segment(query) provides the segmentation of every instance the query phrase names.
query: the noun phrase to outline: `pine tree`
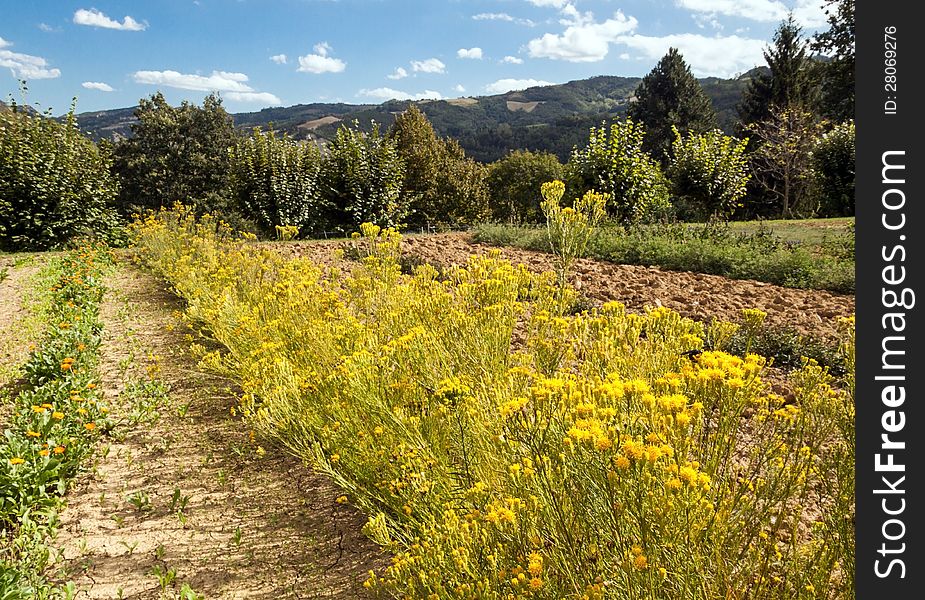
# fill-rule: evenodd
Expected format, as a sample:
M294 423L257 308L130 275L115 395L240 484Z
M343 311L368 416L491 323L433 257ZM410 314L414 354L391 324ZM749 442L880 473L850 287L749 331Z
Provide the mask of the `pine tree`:
M823 115L834 121L842 122L854 119L855 89L854 85L855 55L855 0L829 0L826 4L826 13L828 17L829 29L816 35L811 45L812 50L828 56L831 60L820 65L822 106Z
M632 119L643 124L647 133L643 148L658 160L664 161L674 139L673 128L677 128L682 134L707 132L717 126L716 115L710 100L677 49L672 48L643 79L635 92L636 100L627 113Z
M743 127L767 119L775 108L781 109L800 108L804 110L812 109L816 103L817 85L812 78L812 62L807 55L808 42L802 35L802 29L791 14L779 26L774 36L774 44L763 52L770 72L759 74L752 78L738 107L739 116Z

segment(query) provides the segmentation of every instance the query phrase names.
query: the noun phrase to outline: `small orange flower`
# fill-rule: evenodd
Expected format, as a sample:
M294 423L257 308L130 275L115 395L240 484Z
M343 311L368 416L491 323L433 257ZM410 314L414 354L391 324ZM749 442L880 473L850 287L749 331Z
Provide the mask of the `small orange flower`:
M54 449L54 453L57 455L63 454L65 451L65 447L63 446L56 446Z
M94 383L88 383L86 387L88 389L94 389L96 388L96 384Z
M87 423L84 425L85 429L89 431L93 431L96 427L96 424L91 422L92 423Z
M45 449L43 449L38 452L38 453L40 456L45 457L49 455L49 450Z
M66 362L61 364L61 370L63 371L67 371L71 369L72 365L71 363L66 363Z
M37 438L42 436L39 432L28 430L30 431L26 431L26 435L29 437L33 437Z

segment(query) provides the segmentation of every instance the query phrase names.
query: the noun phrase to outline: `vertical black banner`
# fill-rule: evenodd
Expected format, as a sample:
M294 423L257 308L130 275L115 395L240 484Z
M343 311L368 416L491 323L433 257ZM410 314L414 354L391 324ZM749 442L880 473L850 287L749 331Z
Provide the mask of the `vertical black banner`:
M925 598L925 564L922 550L925 540L922 527L923 497L925 414L922 407L925 364L918 298L925 268L922 240L925 235L925 216L922 211L925 145L920 128L925 100L921 84L925 52L919 2L892 0L858 0L856 4L856 143L857 373L857 460L856 547L857 599L892 599Z

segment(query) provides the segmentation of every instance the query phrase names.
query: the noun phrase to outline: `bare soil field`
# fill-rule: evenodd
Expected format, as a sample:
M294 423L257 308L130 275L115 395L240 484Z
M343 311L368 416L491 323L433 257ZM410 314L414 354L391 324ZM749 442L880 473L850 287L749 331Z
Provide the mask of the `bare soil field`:
M615 264L591 259L578 260L572 283L591 300L602 303L613 300L620 301L633 311L643 311L645 306L666 306L689 318L705 321L715 318L737 321L743 308L757 308L767 312L767 324L794 329L804 335L812 335L822 339L833 339L836 334L836 318L853 315L855 308L855 297L817 290L794 289L756 281L731 279L720 276L686 272L669 271L657 268ZM551 254L513 248L500 248L472 242L471 236L462 232L424 236L406 236L402 243L403 254L439 266L464 264L470 255L497 251L504 258L514 263L521 263L534 271L541 272L553 269ZM342 243L313 241L278 244L279 251L295 255L306 255L323 264L337 264L333 253Z

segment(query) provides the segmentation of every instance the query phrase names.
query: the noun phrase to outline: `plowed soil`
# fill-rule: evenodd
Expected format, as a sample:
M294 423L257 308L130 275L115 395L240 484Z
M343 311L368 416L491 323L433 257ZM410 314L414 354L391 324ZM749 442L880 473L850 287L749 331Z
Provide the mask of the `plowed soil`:
M855 308L854 296L815 290L794 289L751 280L736 280L714 275L663 270L659 268L617 264L590 259L578 260L572 282L583 295L596 302L619 301L632 311L642 311L647 306L666 306L687 317L703 321L715 318L738 322L743 308L757 308L766 312L768 325L790 328L802 334L830 340L836 336L836 318L853 315ZM537 273L553 269L552 257L545 253L506 247L498 248L473 242L468 234L452 233L420 236L409 236L403 239L402 250L404 254L434 265L445 266L464 264L470 255L498 251L502 257L514 263L521 263ZM334 252L341 244L326 241L285 243L278 246L281 252L293 255L306 255L323 264L335 264Z

